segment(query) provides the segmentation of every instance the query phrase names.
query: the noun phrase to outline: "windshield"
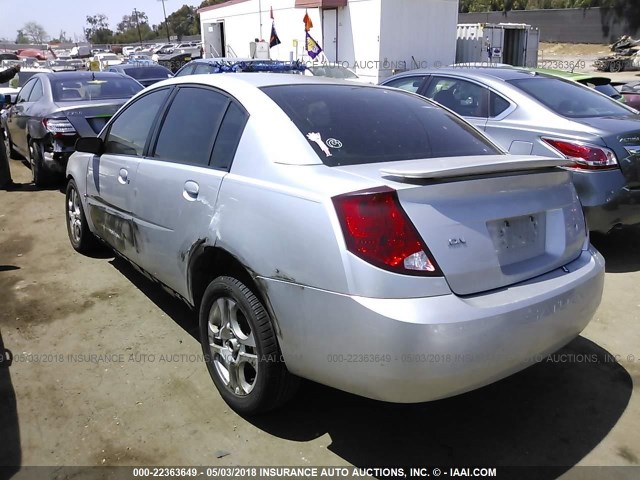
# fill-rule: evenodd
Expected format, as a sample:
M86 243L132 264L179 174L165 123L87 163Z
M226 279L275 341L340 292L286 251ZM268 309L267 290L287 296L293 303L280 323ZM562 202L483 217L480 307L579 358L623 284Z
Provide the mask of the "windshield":
M454 156L502 154L503 153L475 129L458 117L420 97L396 90L353 85L312 85L290 85L266 87L262 89L289 117L309 142L325 165L337 166Z
M540 77L508 80L508 82L526 93L559 115L570 118L579 118L609 116L624 116L633 113L619 102L599 95L589 88L559 79Z
M64 79L51 79L51 85L54 102L75 101L86 101L106 99L129 98L139 91L143 89L142 85L130 78L119 76L116 78L110 76L106 78L96 75L94 80L89 76L78 78L69 77Z

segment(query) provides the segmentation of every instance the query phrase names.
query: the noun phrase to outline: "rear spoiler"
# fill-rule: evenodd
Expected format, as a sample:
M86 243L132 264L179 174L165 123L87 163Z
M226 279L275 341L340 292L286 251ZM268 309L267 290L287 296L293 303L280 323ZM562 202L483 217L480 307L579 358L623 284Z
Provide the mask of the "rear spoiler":
M502 173L567 166L573 163L570 159L540 157L536 156L490 155L486 156L453 157L413 160L403 162L396 168L384 168L380 169L381 176L410 179L436 179L498 173Z

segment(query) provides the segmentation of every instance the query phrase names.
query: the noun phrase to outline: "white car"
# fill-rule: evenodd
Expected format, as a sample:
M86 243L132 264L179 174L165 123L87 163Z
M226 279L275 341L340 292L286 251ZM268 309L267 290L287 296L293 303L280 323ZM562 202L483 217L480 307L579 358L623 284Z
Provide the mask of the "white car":
M92 61L96 61L100 63L101 70L106 70L108 67L123 64L123 59L117 55L112 53L102 53L95 55L92 59Z

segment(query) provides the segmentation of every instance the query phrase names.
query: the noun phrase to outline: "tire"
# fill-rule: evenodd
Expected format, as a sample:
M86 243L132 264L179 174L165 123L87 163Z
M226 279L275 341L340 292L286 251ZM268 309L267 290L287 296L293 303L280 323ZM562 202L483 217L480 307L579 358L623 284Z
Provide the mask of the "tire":
M4 144L8 158L15 160L19 160L22 159L18 152L14 149L7 129L5 129L4 132Z
M282 405L294 395L298 385L298 379L289 373L283 361L269 315L261 302L249 288L238 279L227 276L221 276L212 281L206 289L201 304L199 318L201 343L208 370L221 396L232 409L241 414L253 415L269 411Z
M65 203L65 216L67 227L68 236L71 244L76 251L85 254L91 253L100 247L100 244L96 237L90 231L86 220L77 186L74 180L70 180L66 188Z
M29 161L32 172L32 179L34 184L39 187L44 187L50 185L53 177L53 173L48 171L44 165L43 158L43 150L41 145L35 141L29 141Z

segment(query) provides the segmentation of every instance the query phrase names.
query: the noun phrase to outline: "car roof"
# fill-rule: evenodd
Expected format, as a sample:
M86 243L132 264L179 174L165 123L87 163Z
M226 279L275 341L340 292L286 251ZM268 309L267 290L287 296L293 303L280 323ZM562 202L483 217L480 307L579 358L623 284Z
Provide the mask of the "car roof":
M495 67L473 67L462 66L458 67L452 67L433 69L418 69L400 73L397 77L421 74L437 75L439 73L447 73L472 78L499 79L504 81L535 77L535 73L523 69Z

